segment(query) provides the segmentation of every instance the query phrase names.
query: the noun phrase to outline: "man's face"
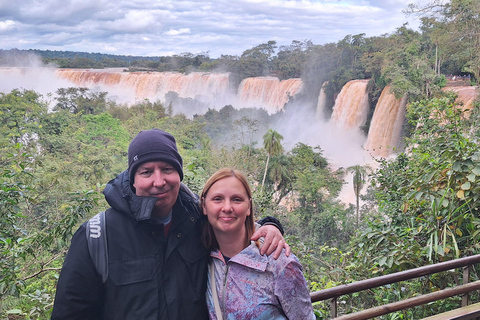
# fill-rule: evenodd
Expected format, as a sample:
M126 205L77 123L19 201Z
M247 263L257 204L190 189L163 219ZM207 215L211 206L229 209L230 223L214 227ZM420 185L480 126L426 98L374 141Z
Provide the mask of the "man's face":
M168 163L160 161L153 162L148 162L139 166L135 173L133 186L136 188L136 195L141 196L157 197L158 198L151 216L162 217L167 216L171 211L179 193L180 185L180 176L173 166Z

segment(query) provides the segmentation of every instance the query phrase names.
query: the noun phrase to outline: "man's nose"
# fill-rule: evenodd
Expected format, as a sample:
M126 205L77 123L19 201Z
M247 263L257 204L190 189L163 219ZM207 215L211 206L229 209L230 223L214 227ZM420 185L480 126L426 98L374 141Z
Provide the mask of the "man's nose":
M161 170L155 170L153 177L154 179L153 183L155 187L162 187L164 184L165 186L165 179L163 173L162 174Z

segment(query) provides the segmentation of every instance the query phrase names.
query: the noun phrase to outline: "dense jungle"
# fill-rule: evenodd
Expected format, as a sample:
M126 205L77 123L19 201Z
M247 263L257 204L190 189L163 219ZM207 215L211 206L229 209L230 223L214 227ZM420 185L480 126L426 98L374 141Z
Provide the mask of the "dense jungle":
M125 71L229 72L234 84L248 77L274 76L280 79L301 78L304 83L302 93L294 98L296 105L317 96L323 83L328 82L326 92L332 102L346 82L355 79L369 79L369 100L376 102L384 86L390 85L397 98L406 97L408 101L401 148L394 157L378 158L376 166L333 167L320 146L300 143L285 149L282 135L269 126L281 115L268 113L261 109L224 107L190 117L174 112L172 105L146 100L127 105L111 100L107 93L77 87L61 88L47 96L21 88L0 94L0 319L49 319L58 275L72 235L81 223L107 207L101 192L106 183L126 168L128 143L140 130L161 128L175 135L184 162L185 182L195 193L200 191L206 178L220 167L235 167L246 173L254 190L254 200L257 218L269 215L277 217L286 229L285 237L302 264L311 292L357 281L480 253L480 127L479 100L466 109L453 93L444 91L453 76L461 78L464 84L476 86L480 77L480 2L473 0L434 1L427 7L409 6L405 13L418 15L422 22L419 32L401 25L396 32L378 37L367 37L363 34L349 35L336 43L317 45L308 40L295 40L288 46L278 46L274 40L258 45L237 56L223 56L212 60L207 53L160 57L129 57L69 52L30 50L0 50L0 65L9 66L21 54L36 54L47 64L54 64L61 68L125 68ZM344 314L452 286L461 273L453 271L339 298L339 313ZM391 314L381 319L417 319L459 307L460 297L456 297ZM352 174L356 204L345 204L337 198L348 174ZM329 303L314 303L317 319L329 319ZM473 280L480 280L479 269L472 273ZM290 101L279 114L289 111Z

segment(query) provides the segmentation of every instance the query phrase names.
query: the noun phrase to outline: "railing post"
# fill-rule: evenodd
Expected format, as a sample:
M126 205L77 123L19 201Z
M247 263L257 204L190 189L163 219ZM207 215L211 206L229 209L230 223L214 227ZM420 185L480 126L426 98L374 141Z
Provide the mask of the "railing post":
M331 318L336 318L337 316L337 297L333 297L331 301L330 300Z
M463 267L463 283L464 285L468 283L469 283L470 271L470 265L468 265ZM469 293L464 293L466 294L462 295L462 307L469 305Z

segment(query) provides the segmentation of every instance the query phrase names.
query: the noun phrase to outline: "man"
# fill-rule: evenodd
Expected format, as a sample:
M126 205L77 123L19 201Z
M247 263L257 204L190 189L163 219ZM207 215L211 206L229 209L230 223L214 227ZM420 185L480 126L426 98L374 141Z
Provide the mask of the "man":
M178 151L174 137L165 131L154 129L140 132L130 143L128 151L129 168L108 183L104 191L105 198L111 207L105 213L108 254L108 276L105 282L96 270L88 249L85 222L74 235L59 278L52 316L52 320L125 319L153 320L164 319L173 320L208 319L205 296L209 250L202 246L201 237L203 218L198 206L198 198L181 184L183 178L182 159ZM275 251L274 257L278 257L284 245L288 249L279 230L273 226L263 226L253 235L252 240L265 235L265 242L261 252L269 254Z

